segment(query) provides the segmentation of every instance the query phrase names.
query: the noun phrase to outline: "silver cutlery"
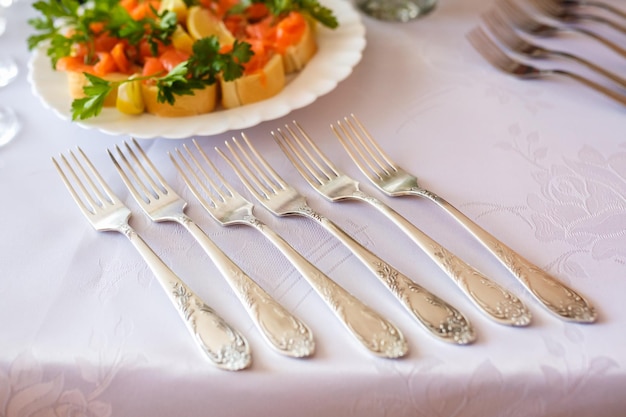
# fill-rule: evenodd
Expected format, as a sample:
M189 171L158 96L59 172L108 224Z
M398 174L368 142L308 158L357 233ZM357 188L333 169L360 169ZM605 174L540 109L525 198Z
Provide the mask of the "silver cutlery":
M536 8L546 15L554 19L567 24L571 23L588 22L593 22L602 24L622 33L626 33L626 27L623 26L611 20L599 15L592 14L574 11L573 9L560 5L556 0L529 0Z
M474 330L467 318L451 305L414 282L357 242L329 219L311 208L304 197L282 179L252 145L246 136L242 134L243 142L233 140L233 145L227 142L227 146L234 158L231 162L231 166L249 191L253 194L262 205L275 215L280 216L299 215L316 221L343 243L402 303L405 308L433 335L444 341L459 344L468 344L475 340Z
M224 226L239 224L252 227L262 233L292 264L307 281L351 334L369 351L379 356L390 358L404 357L408 350L408 345L402 333L393 324L382 317L328 277L293 248L284 239L255 216L253 212L254 206L234 189L225 179L198 144L194 141L195 147L200 159L185 145L185 154L176 148L177 159L170 153L172 161L187 185L203 206L218 223Z
M519 35L504 19L497 10L492 10L482 15L482 19L486 27L494 36L499 42L512 51L520 53L532 58L549 58L554 57L567 59L583 65L615 82L623 87L626 87L626 79L603 68L596 64L571 53L546 48L535 43Z
M585 7L598 9L606 11L622 18L626 19L626 12L623 11L607 3L599 1L589 0L551 0L556 4L560 5L564 7Z
M250 348L245 338L225 321L211 308L204 303L158 256L131 227L128 222L131 212L113 192L81 149L77 148L83 163L72 151L69 152L74 166L78 167L78 174L64 154L60 155L63 167L52 157L53 162L65 185L82 212L96 230L118 232L126 236L143 257L199 346L206 354L211 362L221 368L229 370L240 370L248 367L251 362Z
M497 284L453 254L431 238L386 204L360 190L358 182L339 171L314 143L302 128L294 121L295 131L293 135L280 137L288 146L293 159L300 162L301 174L309 184L327 199L334 202L351 199L366 202L380 211L406 234L446 273L482 312L498 323L515 326L525 326L531 322L531 314L521 300L511 292Z
M417 178L394 163L377 143L358 119L353 114L350 119L344 117L344 123L338 122L332 129L348 154L363 173L379 190L392 197L412 195L429 199L449 214L475 238L513 274L535 297L540 303L557 316L570 321L588 323L595 321L596 315L594 307L581 295L518 254L483 229L439 195L419 186Z
M153 222L169 221L178 223L185 227L201 246L214 263L233 290L256 326L270 346L282 354L293 357L304 357L313 354L315 344L310 329L274 299L225 254L184 211L187 204L166 181L147 156L136 140L132 140L137 153L125 142L125 150L129 157L117 146L117 157L109 151L110 156L123 181L139 205Z
M509 74L522 79L531 79L542 78L554 75L563 76L570 78L599 92L623 105L626 105L626 96L618 93L604 86L573 72L559 69L550 69L538 68L524 62L519 61L508 55L503 51L499 47L481 28L477 27L467 34L467 38L477 52L492 65L502 71Z
M555 23L556 24L550 24L538 21L512 0L501 0L496 3L498 7L507 17L512 24L519 29L532 35L545 37L555 35L561 33L573 33L589 37L601 43L605 46L623 57L626 57L626 49L606 38L594 32L587 29Z

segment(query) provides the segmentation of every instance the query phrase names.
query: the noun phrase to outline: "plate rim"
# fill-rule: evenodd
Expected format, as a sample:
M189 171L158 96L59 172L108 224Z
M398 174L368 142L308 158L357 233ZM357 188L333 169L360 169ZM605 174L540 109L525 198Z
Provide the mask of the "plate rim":
M28 62L28 80L32 92L46 108L50 109L60 118L71 122L87 130L97 130L103 133L116 136L123 135L131 136L141 139L183 139L195 136L213 136L230 131L253 127L263 122L277 119L286 115L295 110L311 105L320 97L333 91L339 83L348 77L361 59L366 46L365 29L360 15L351 2L343 0L322 0L323 4L334 12L340 24L335 30L318 25L318 50L316 54L302 71L290 77L290 81L279 94L263 101L231 109L220 109L206 114L177 118L165 118L145 113L139 116L127 116L112 108L103 109L102 113L95 118L82 121L71 121L70 99L65 75L52 69L43 46L36 48L32 53Z

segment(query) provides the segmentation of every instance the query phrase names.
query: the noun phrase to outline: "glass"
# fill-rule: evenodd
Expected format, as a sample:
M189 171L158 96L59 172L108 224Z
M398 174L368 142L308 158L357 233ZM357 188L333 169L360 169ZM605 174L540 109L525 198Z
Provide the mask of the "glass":
M381 20L401 22L407 22L429 13L436 7L437 0L358 0L357 5L364 13L374 18Z
M18 119L15 113L12 109L8 107L0 106L0 147L4 146L12 140L17 134L19 130L20 126Z
M16 115L13 109L5 106L0 106L0 147L4 146L12 140L17 134L20 128L20 124ZM16 62L11 58L0 54L0 88L10 84L17 76L19 71ZM5 15L6 10L13 4L14 0L0 0L0 38L6 30L8 21ZM0 51L4 49L0 47Z

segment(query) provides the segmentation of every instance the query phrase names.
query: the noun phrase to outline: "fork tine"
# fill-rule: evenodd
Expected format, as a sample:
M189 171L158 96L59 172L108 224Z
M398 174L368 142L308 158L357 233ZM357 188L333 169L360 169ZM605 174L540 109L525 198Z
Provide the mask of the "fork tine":
M94 193L100 201L100 204L92 199L90 194L83 185L83 181L81 181L73 170L72 171L74 177L80 185L82 189L96 206L100 206L106 203L114 204L117 203L122 203L99 173L81 148L77 147L79 153L95 179L99 185L95 184L91 176L87 172L82 163L78 159L74 152L70 151L70 154ZM100 190L104 191L104 195L101 191Z
M373 148L377 152L371 152L372 156L376 159L380 166L383 167L384 165L379 159L375 158L375 155L379 155L382 160L391 168L397 171L398 167L397 165L372 136L370 133L361 122L354 114L350 114L352 118L359 127L367 139L371 148L367 146L365 147L369 149Z
M185 166L187 171L194 179L194 183L170 152L170 158L173 163L185 182L192 192L200 200L209 203L214 207L216 206L216 199L223 201L228 197L232 195L232 191L223 180L223 187L220 187L207 172L191 150L184 143L183 148L187 152L187 157L177 148L175 149L178 156ZM206 163L220 179L223 179L213 164L195 140L192 140L198 152L203 158ZM189 160L192 161L197 170L194 170ZM203 193L201 193L196 186L197 185L202 189ZM201 179L197 172L201 173L203 177ZM230 194L226 195L227 190ZM207 187L206 183L210 184Z
M130 153L144 173L144 174L149 180L152 186L156 190L161 189L167 194L171 188L165 179L158 170L152 162L148 157L143 149L139 144L135 138L132 138L132 142L140 155L144 159L145 164L139 162L138 158L135 155L130 146L126 142L125 144ZM152 172L153 176L149 175L145 169L145 165L149 166ZM152 178L156 178L159 182L158 186Z
M354 123L345 116L344 120L349 128L351 135L346 135L349 139L352 145L373 173L381 179L385 176L389 176L393 173L398 171L398 167L376 142L371 135L357 117L353 114L350 115ZM359 129L355 128L355 123ZM360 146L357 145L357 141Z
M302 127L294 120L293 124L297 129L297 133L288 125L284 125L288 134L283 133L282 129L277 129L277 133L272 132L272 135L286 155L294 165L301 175L311 184L317 186L323 184L329 180L340 175L338 170L333 164L322 152L312 140Z
M122 180L129 190L135 199L149 203L152 198L157 198L152 191L147 188L127 159L118 146L116 146L117 153L119 154L119 158L125 166L125 169L122 166L110 150L107 151L115 167L122 179ZM135 186L135 182L139 185L143 192L143 196L139 191L139 189ZM126 172L128 171L135 181L134 183Z
M232 140L237 148L233 147L230 142L226 141L225 144L228 149L235 160L237 164L231 159L226 156L219 148L215 148L219 154L231 167L246 187L258 198L262 200L267 199L276 192L276 185L261 168L259 162L267 169L271 169L267 163L250 144L245 135L241 134L246 142L250 150L257 159L253 159L249 152L233 136ZM253 173L250 167L254 168L257 174ZM279 184L279 188L284 188L284 184ZM248 163L244 163L244 158ZM279 175L274 172L275 176Z
M475 28L467 34L467 38L473 46L483 57L485 59L495 67L503 71L511 73L511 71L506 67L509 62L514 60L507 55L503 51L499 49L495 42L490 39L483 30L477 27Z
M280 188L286 188L287 184L275 170L271 166L267 161L258 151L251 143L248 138L244 133L240 133L245 142L248 148L252 153L256 159L262 166L264 168L263 170L259 169L259 172L268 185L276 184L280 186ZM237 144L240 150L243 148L237 142ZM266 174L271 175L271 180ZM259 166L255 164L255 168Z
M305 180L311 184L318 184L322 182L315 171L299 151L286 136L280 128L275 132L271 130L271 134L283 152L291 162L299 173L303 176Z
M63 154L59 155L66 168L71 174L75 181L81 188L83 197L88 200L89 204L86 204L85 199L81 198L76 190L66 175L65 171L61 167L56 159L53 156L52 160L61 178L72 197L78 205L82 212L89 217L95 213L97 205L82 183L78 178L75 172Z

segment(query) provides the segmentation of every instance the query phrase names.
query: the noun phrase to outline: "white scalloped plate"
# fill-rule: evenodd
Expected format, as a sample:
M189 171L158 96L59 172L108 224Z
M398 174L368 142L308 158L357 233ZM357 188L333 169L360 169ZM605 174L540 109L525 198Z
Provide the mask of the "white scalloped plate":
M74 122L84 128L93 129L112 135L125 135L141 138L154 138L158 137L178 139L194 136L211 136L231 130L248 128L265 121L276 119L288 114L293 110L304 107L312 103L319 97L332 91L338 83L348 77L361 58L365 43L365 29L361 22L360 16L350 3L344 0L324 0L323 3L333 11L339 22L339 27L333 30L320 26L317 34L318 52L302 71L295 76L278 95L264 101L232 109L220 109L204 115L178 118L162 118L147 114L139 116L127 116L112 108L107 108L97 117L83 121ZM33 92L45 106L51 109L60 117L66 120L71 120L71 99L68 93L67 83L65 74L53 70L44 50L40 48L35 50L29 62L29 71L28 78Z

